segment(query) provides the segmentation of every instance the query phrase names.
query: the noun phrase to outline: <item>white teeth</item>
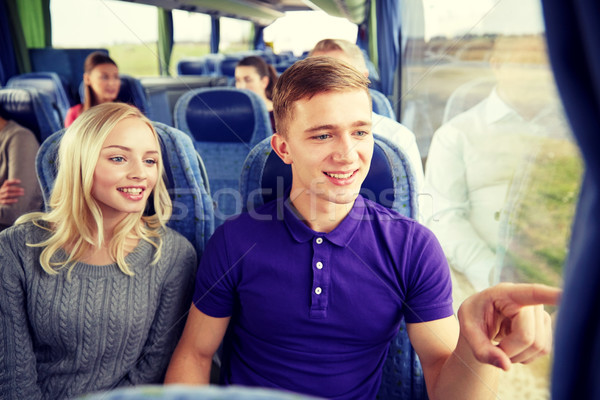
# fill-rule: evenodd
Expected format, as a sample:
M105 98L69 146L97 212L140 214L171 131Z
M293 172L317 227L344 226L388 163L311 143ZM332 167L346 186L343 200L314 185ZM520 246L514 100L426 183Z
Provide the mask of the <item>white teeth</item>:
M141 188L119 188L118 190L122 192L137 195L141 194L142 190Z
M338 179L346 179L352 176L354 172L351 172L346 174L342 174L326 173L326 174L331 177Z

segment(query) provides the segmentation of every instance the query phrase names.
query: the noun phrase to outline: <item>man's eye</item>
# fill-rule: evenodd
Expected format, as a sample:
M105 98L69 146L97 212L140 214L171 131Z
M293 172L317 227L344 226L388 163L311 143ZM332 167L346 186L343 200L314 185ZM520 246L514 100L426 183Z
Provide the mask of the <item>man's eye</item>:
M313 138L320 140L324 140L329 138L331 136L328 134L324 134L316 136Z
M358 136L367 136L369 133L366 131L357 131L356 134Z

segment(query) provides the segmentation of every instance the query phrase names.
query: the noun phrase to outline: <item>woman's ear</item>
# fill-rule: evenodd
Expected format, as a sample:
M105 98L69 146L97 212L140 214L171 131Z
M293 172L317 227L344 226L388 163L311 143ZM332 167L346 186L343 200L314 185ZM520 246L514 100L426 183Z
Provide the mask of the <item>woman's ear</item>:
M85 85L89 86L90 84L90 79L89 72L88 74L87 72L83 74L83 81Z
M279 134L276 133L271 136L271 145L273 149L276 153L282 160L286 164L292 164L292 159L291 155L289 151L289 146L285 138Z
M270 78L267 76L265 76L261 78L261 84L262 88L266 90L267 86L268 88Z

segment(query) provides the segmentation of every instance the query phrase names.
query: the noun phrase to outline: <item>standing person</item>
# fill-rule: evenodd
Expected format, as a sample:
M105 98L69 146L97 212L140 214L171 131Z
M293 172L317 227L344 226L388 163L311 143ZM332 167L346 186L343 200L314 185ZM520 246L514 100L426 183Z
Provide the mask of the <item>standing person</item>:
M84 63L84 67L83 82L85 86L83 103L72 107L68 110L64 124L68 128L81 113L96 105L115 101L118 95L121 83L117 64L104 52L97 51L89 54Z
M0 116L0 231L12 225L18 217L28 212L40 210L42 205L42 196L35 170L35 161L39 144L33 133L28 129L11 120L6 120Z
M274 387L334 399L375 399L381 381L382 369L390 343L404 317L410 339L421 361L430 399L495 399L498 367L507 370L513 362L530 362L551 349L550 317L539 303L557 303L560 290L540 285L500 285L474 295L463 304L456 319L453 314L449 270L442 249L432 233L417 222L361 197L358 192L369 170L374 144L371 128L371 108L367 79L348 64L329 57L310 57L293 65L282 74L275 88L274 107L278 130L271 140L272 148L292 169L292 187L286 196L222 224L207 244L196 279L196 290L184 332L170 362L166 383L208 383L211 359L226 333L221 380L227 384Z
M239 89L247 89L259 95L264 101L267 107L269 114L273 131L276 132L273 114L272 92L278 78L277 73L273 66L265 62L261 57L255 56L249 56L241 60L237 65L235 71L235 86Z
M134 107L120 103L110 103L95 107L83 113L62 137L58 157L58 172L50 200L50 212L26 214L14 226L0 233L0 380L2 399L56 399L71 398L90 392L132 385L162 382L169 359L183 327L183 318L191 298L196 261L195 251L190 243L180 235L165 226L172 208L163 177L161 151L157 135L150 122ZM154 215L143 215L150 197L155 211Z

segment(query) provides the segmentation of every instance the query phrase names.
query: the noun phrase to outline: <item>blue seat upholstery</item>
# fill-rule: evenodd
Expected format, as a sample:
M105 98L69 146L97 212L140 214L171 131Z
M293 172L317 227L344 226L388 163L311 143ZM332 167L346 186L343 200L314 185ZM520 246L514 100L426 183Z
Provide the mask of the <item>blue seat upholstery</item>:
M62 121L58 113L52 106L52 101L46 96L35 89L27 88L4 88L0 90L0 114L6 119L11 119L31 130L41 142L53 133L62 128Z
M81 400L146 400L150 399L175 400L312 400L316 400L319 398L306 396L289 392L272 389L235 386L222 387L210 385L212 386L156 385L143 385L130 388L122 388L111 391L85 395Z
M272 136L272 129L265 103L259 96L248 90L223 87L219 88L202 88L189 91L182 95L175 105L174 112L175 126L191 136L196 149L204 161L208 173L212 197L215 202L215 220L216 226L220 225L226 218L241 211L241 206L238 189L242 164L253 146L263 139Z
M190 137L178 130L162 123L154 122L154 127L159 135L166 175L166 183L173 205L173 213L167 225L187 238L195 247L199 258L203 253L205 245L214 230L214 219L212 202L206 181L207 176L201 159L194 149ZM44 204L48 207L51 192L57 172L57 159L60 140L65 130L63 129L52 135L41 144L36 160L36 169L44 200Z
M133 105L139 109L144 115L150 119L153 119L153 116L150 104L147 97L145 90L140 80L131 76L124 74L120 74L121 85L117 97L116 101ZM82 102L84 98L84 92L85 86L82 80L79 87L79 93Z
M396 120L396 116L390 101L384 94L374 89L370 89L371 99L372 97L373 111L377 114Z
M208 73L206 67L206 60L201 57L195 57L193 58L184 58L179 60L177 64L177 75L207 75Z
M370 171L362 186L361 193L364 197L373 200L406 216L414 218L418 215L417 193L415 189L415 178L408 159L402 151L392 142L382 137L376 137L374 151ZM251 211L257 207L283 195L291 185L292 178L291 167L283 162L271 148L269 139L265 139L252 149L244 164L240 184L240 191L245 211ZM427 399L426 387L420 362L409 341L404 321L402 321L398 334L390 345L388 356L383 367L383 377L378 397L382 399L407 399L416 400Z
M229 86L235 86L235 70L237 65L242 58L241 56L227 56L220 62L220 67L221 75L227 77Z
M67 86L62 81L59 75L53 72L33 72L14 76L9 79L6 86L8 88L33 88L44 94L52 100L54 106L58 110L61 121L63 121L69 108L73 105L67 90Z

